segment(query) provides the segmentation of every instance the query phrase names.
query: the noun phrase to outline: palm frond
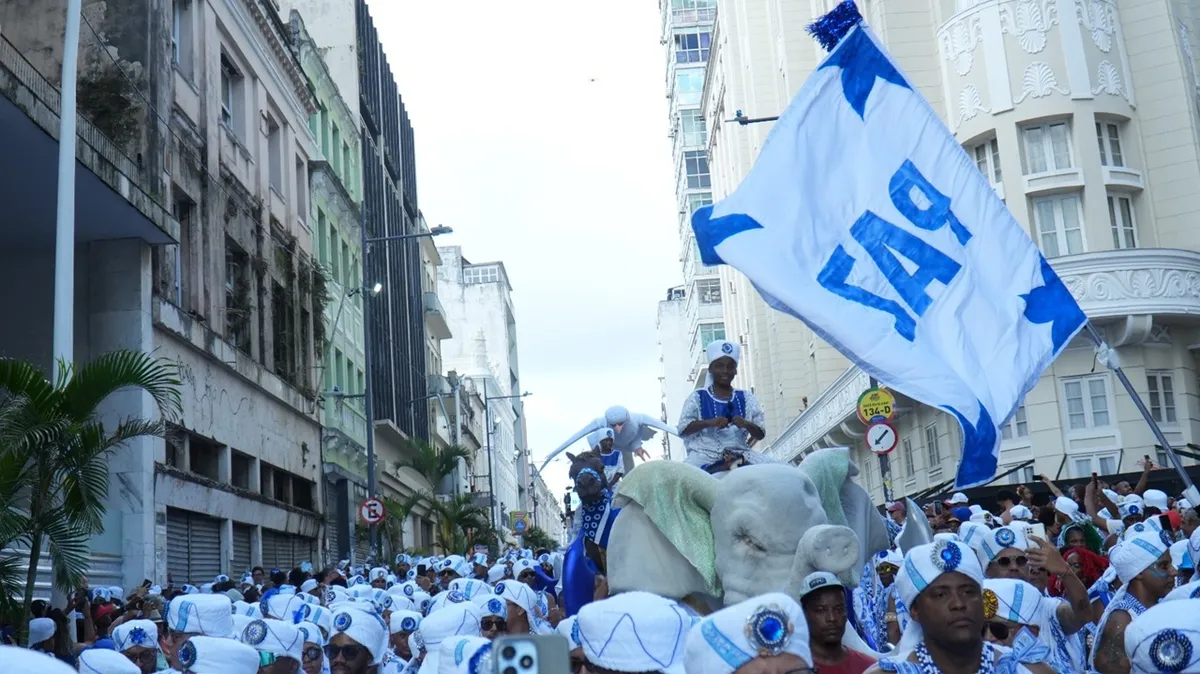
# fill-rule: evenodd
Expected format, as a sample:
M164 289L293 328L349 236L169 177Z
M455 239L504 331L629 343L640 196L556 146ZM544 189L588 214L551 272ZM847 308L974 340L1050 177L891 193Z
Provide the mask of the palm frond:
M183 410L178 365L165 359L157 359L138 351L119 350L104 354L79 369L63 386L61 391L63 412L74 420L83 421L90 419L102 401L114 392L126 388L140 388L151 396L163 418L169 420L177 419Z
M42 405L51 400L55 397L55 389L42 370L27 362L10 358L0 358L0 390L12 396L22 396L32 401L36 405Z
M88 571L90 564L89 530L76 524L62 508L55 508L44 513L39 522L49 545L49 555L51 562L53 581L56 587L67 594L79 586L82 579Z
M459 445L452 445L441 447L429 442L417 439L409 440L409 444L413 452L413 457L405 463L426 478L436 490L447 476L451 475L458 466L458 460L464 460L469 466L473 457L472 451Z

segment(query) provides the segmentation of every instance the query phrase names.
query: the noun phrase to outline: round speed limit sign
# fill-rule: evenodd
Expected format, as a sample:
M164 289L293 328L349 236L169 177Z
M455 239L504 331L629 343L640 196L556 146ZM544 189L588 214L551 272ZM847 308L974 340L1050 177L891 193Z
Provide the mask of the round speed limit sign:
M382 501L377 498L368 498L361 503L360 508L360 516L363 521L368 524L377 524L383 520L386 514L386 510Z

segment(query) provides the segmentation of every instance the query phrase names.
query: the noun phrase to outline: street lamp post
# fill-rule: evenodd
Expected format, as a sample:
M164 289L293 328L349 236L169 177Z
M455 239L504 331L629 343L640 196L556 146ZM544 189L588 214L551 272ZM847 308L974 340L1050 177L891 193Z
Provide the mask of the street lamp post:
M492 456L492 426L490 412L490 402L495 400L518 399L530 396L530 391L515 395L503 396L489 396L486 381L484 386L485 420L486 450L487 448L489 470L488 479L490 502L489 506L491 523L494 528L498 526L495 507L496 499L493 476L494 468Z
M367 293L363 293L364 366L365 373L364 404L367 426L366 438L368 497L377 497L376 462L374 444L374 420L372 361L372 342L370 298ZM452 232L450 227L438 226L426 232L369 238L367 234L366 206L362 210L361 232L362 288L369 288L367 256L370 244L435 236ZM369 556L373 558L377 553L377 529L375 524L369 524Z

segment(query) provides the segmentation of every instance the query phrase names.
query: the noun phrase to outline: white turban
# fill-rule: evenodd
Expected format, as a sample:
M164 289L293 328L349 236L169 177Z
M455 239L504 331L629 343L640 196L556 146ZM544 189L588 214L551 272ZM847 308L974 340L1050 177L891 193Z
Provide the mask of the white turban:
M15 672L38 672L38 674L77 674L76 670L52 657L37 651L15 646L0 645L0 662L4 662L5 668Z
M560 635L567 639L568 643L568 650L573 650L582 648L577 620L577 616L572 616L562 619L554 630Z
M32 645L39 644L53 637L56 632L56 624L52 618L35 618L29 621L29 639L28 643Z
M787 595L780 593L769 593L749 599L711 614L700 621L687 637L684 665L687 672L703 672L707 674L729 674L736 671L764 651L772 655L790 653L803 659L809 666L813 666L806 620L801 606Z
M501 581L506 577L508 570L506 564L500 563L491 567L488 572L488 582L494 585L495 584Z
M353 595L348 588L336 585L328 588L325 593L324 600L324 605L329 606L338 602L353 598Z
M177 658L184 671L190 674L249 674L258 671L260 659L258 651L232 638L220 638L208 636L192 636L179 649Z
M388 572L387 568L381 567L377 567L371 569L369 573L369 581L373 582L373 581L381 579L386 579Z
M261 617L253 618L243 615L237 614L233 614L232 617L233 633L239 636L248 625L256 620L261 620Z
M1007 525L995 529L981 538L978 549L981 554L981 563L986 564L992 561L1005 549L1012 548L1023 551L1029 548L1025 533L1026 529L1021 525Z
M390 608L392 611L403 610L409 610L414 611L419 610L415 602L410 598L401 594L389 593L388 596L392 602Z
M492 594L492 588L485 582L471 578L459 578L451 581L447 588L452 591L459 591L469 600L473 599L480 594Z
M471 566L466 559L458 555L450 555L436 565L436 571L440 574L447 571L451 571L462 577L468 577L471 573Z
M326 644L326 640L319 625L308 621L304 621L295 625L300 634L304 643L311 643L323 649Z
M895 585L901 601L911 609L918 595L939 577L947 572L957 572L982 585L983 573L979 558L970 548L958 541L941 540L915 547L907 553L895 580ZM916 648L924 635L917 620L911 620L894 652L896 657L902 657Z
M406 632L411 633L417 631L420 627L422 620L421 614L414 611L404 610L390 612L389 620L389 630L390 634L395 634L399 632Z
M1078 504L1071 498L1064 496L1060 496L1055 499L1054 505L1056 511L1063 514L1074 521L1087 520L1087 516L1081 514Z
M80 674L141 674L141 669L125 656L116 651L98 648L91 648L80 653L78 660ZM39 670L25 670L30 672Z
M159 650L157 625L149 620L138 619L124 622L112 629L112 638L117 650L122 652L131 648L138 647Z
M494 594L482 594L477 596L472 600L480 609L481 617L498 617L507 621L507 601L501 597Z
M585 657L591 663L610 670L628 672L660 671L669 674L681 674L685 671L683 662L686 639L693 623L689 610L674 601L650 593L634 591L618 594L606 599L590 603L581 608L577 616L577 623Z
M615 439L615 432L610 428L606 427L591 433L587 436L589 447L593 449L600 447L601 442L605 439Z
M1197 562L1200 562L1200 526L1193 533L1188 540L1188 553L1195 566Z
M1154 489L1149 489L1142 493L1144 504L1148 507L1154 507L1165 513L1168 509L1168 497L1166 493L1160 490Z
M302 583L300 587L300 592L304 593L308 593L317 588L319 584L315 578L310 578Z
M382 618L376 613L350 606L346 606L338 609L333 618L333 629L330 635L330 640L338 634L344 634L370 652L372 665L379 665L387 648L389 631Z
M1177 601L1161 602L1148 609L1125 628L1124 641L1125 651L1131 666L1131 673L1154 673L1167 672L1187 674L1200 674L1200 626L1197 621L1200 611L1200 599L1187 599Z
M1125 538L1110 550L1109 555L1111 565L1123 583L1127 584L1169 551L1171 541L1166 533L1144 523L1138 523L1129 528Z
M439 671L440 646L444 642L460 636L481 636L480 615L478 607L473 602L449 603L441 611L432 612L423 620L419 629L419 633L426 650L426 656L419 670L420 674L433 674Z
M1022 625L1037 625L1041 610L1042 594L1037 588L1025 581L1008 578L992 579L983 580L983 585L985 610L990 610L989 604L994 601L995 616ZM991 614L985 617L992 618Z
M434 674L491 674L495 670L492 664L493 653L491 640L481 637L471 636L449 639L442 643L438 652L439 666Z
M535 614L536 598L532 589L527 584L512 580L496 583L494 590L495 594L523 609L532 622Z
M1010 518L1014 520L1032 520L1033 516L1032 511L1027 507L1023 505L1016 505L1011 508L1009 512Z
M232 603L228 597L222 594L213 595L195 594L176 598L168 603L166 622L172 632L186 634L200 634L205 636L221 638L233 638L232 613Z
M244 601L234 601L232 604L232 614L247 616L254 618L259 618L263 617L261 609L260 603L250 604Z
M1160 601L1173 601L1189 599L1200 599L1200 580L1193 580L1193 581L1175 588Z
M489 566L489 562L487 553L480 552L472 555L470 560L472 564L485 567Z
M708 344L705 349L706 359L709 364L722 357L730 357L736 362L740 362L740 345L724 340L717 340Z
M298 663L302 662L305 637L293 624L273 619L262 619L253 621L244 628L239 637L241 642L256 649L260 652L270 653L281 658L291 658Z
M448 590L435 596L428 610L428 614L431 615L441 610L446 606L470 601L463 593L457 590Z
M423 591L417 591L412 598L412 599L418 610L424 614L428 615L432 602L432 597L427 593Z
M1182 540L1172 543L1169 549L1171 556L1173 565L1177 570L1193 568L1192 561L1188 552L1188 540Z

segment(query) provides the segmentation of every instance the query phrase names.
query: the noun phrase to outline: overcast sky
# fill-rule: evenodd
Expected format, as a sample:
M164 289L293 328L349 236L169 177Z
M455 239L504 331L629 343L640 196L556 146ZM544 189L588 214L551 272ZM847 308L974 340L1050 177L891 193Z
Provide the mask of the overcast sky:
M681 282L665 81L665 52L659 43L660 15L653 0L612 0L603 4L556 0L421 2L414 0L370 0L370 8L415 131L420 206L430 224L447 224L456 231L438 239L439 245L462 245L465 258L475 261L503 260L510 277L517 318L521 385L533 394L526 403L529 445L536 462L611 404L657 416L660 402L656 310L668 287ZM547 468L547 480L559 496L567 484L565 458ZM646 447L657 455L657 438Z

